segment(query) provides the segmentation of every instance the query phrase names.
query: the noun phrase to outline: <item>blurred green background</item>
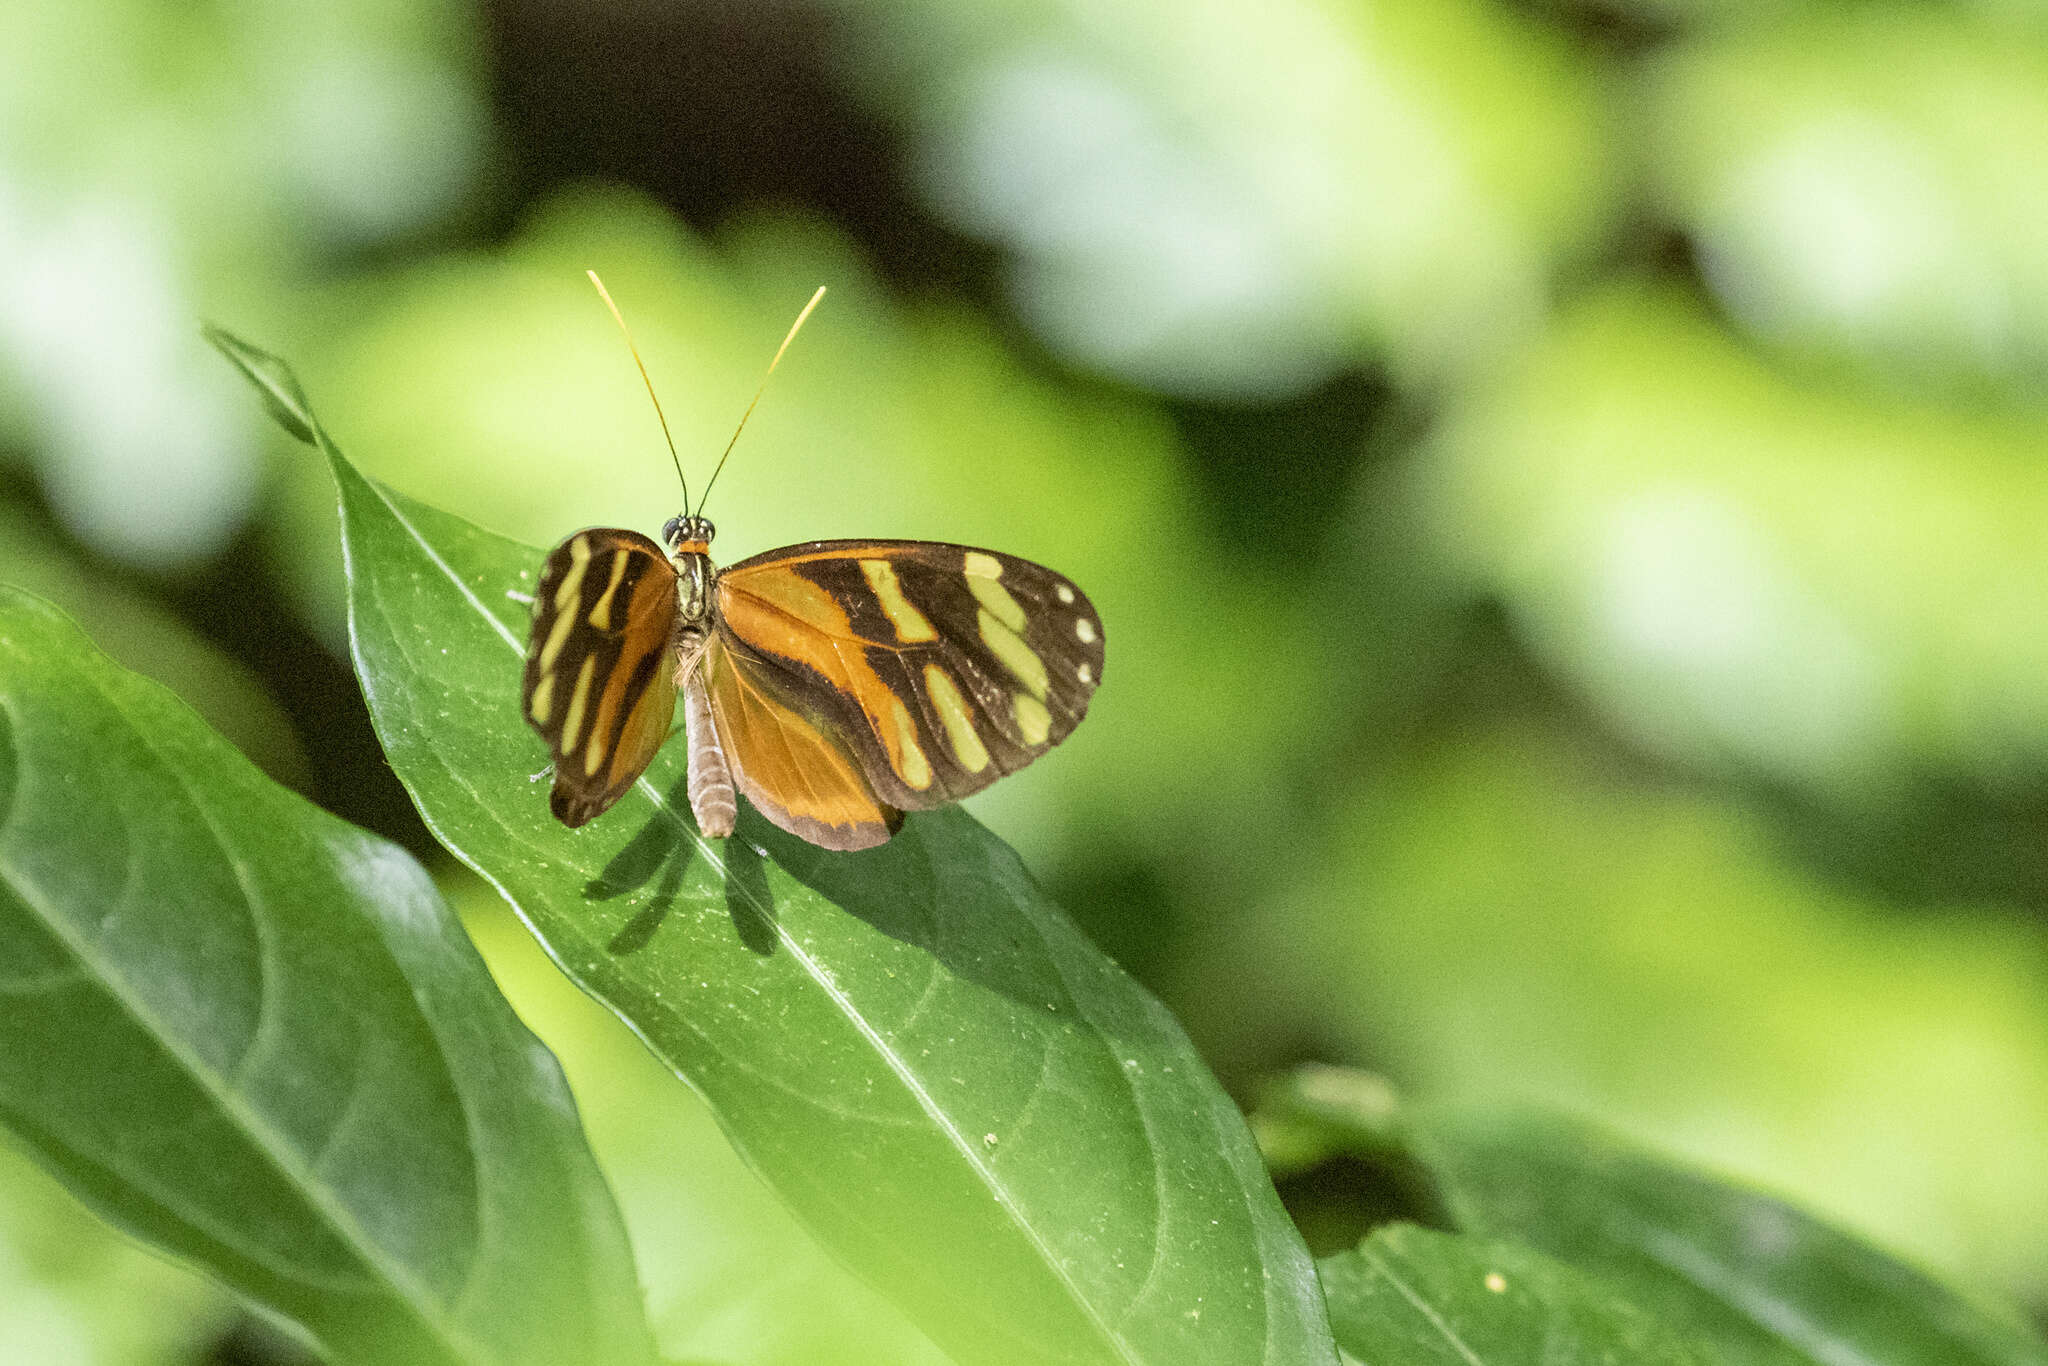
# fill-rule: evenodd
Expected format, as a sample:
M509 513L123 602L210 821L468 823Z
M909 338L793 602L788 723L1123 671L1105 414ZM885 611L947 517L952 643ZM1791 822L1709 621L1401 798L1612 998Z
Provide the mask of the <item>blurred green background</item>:
M879 534L984 543L1053 564L1090 590L1112 641L1094 717L1065 747L976 803L1100 943L1170 1003L1234 1092L1305 1057L1379 1068L1412 1093L1562 1105L1795 1199L1964 1284L2048 1318L2048 10L2037 0L1904 4L1731 0L456 0L30 0L0 6L0 577L57 599L116 657L169 683L275 776L441 868L516 1004L564 1059L628 1219L667 1354L728 1363L939 1360L897 1313L824 1257L730 1154L702 1108L548 968L493 897L439 856L382 760L347 666L332 493L197 335L208 318L292 359L342 446L390 483L537 546L591 522L657 529L678 497L640 381L581 271L600 269L633 324L691 474L703 479L790 318L818 282L832 288L751 424L711 506L724 562L798 539ZM59 1363L290 1362L293 1349L206 1284L103 1231L18 1155L0 1146L0 1359ZM1342 1179L1286 1190L1324 1244L1363 1217Z

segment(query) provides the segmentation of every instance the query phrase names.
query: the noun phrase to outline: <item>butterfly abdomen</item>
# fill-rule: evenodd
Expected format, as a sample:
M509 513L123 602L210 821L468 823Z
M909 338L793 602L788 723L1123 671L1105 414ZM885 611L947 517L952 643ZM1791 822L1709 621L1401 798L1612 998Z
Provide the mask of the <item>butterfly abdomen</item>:
M737 800L730 765L715 724L704 679L699 670L684 664L681 682L684 701L687 752L687 787L692 813L703 835L721 838L731 835L735 826ZM678 631L678 658L693 662L700 657L707 639L702 628L687 626Z

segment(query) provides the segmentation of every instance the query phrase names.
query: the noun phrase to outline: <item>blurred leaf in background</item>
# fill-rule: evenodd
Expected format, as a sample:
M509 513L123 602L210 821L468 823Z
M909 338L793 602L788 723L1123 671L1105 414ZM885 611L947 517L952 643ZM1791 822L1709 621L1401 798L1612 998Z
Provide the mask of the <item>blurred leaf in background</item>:
M1584 298L1499 382L1474 388L1450 416L1419 469L1420 507L1448 564L1473 590L1503 602L1532 652L1588 696L1617 730L1661 756L1726 777L1759 776L1829 801L1869 806L1911 796L1914 780L1941 775L1999 793L2038 789L2048 775L2048 622L2038 590L2048 579L2048 475L2041 414L1879 395L1771 367L1714 322L1694 295L1633 282Z
M0 257L0 395L13 410L0 429L15 435L59 516L80 539L133 564L167 570L219 549L258 502L257 431L234 393L192 341L195 317L214 306L266 312L284 278L317 262L423 231L478 172L486 132L469 74L473 21L454 0L417 4L343 0L311 10L282 3L170 8L144 0L98 0L90 5L10 4L0 15Z
M0 1344L12 1360L62 1366L147 1366L151 1363L190 1360L227 1329L235 1314L229 1294L190 1270L169 1264L86 1212L56 1181L9 1143L0 1143Z
M861 83L907 133L921 190L951 221L1010 250L1010 294L1020 315L1071 361L1179 396L1269 398L1294 392L1364 359L1385 359L1403 378L1425 384L1450 379L1537 325L1558 271L1585 257L1614 214L1617 177L1592 64L1553 31L1482 0L1370 5L1295 0L1253 7L1217 2L1162 6L1137 0L1077 7L1037 0L988 5L908 0L842 6Z
M2048 396L2048 255L2041 251L2041 224L2048 219L2048 183L2037 171L2048 159L2048 41L2037 9L1972 18L1968 7L1818 6L1778 24L1745 26L1680 48L1648 70L1652 192L1675 224L1694 236L1708 282L1737 319L1761 337L1792 350L1837 358L1895 385Z
M206 720L276 780L302 790L308 782L306 755L288 717L247 667L196 633L178 617L100 566L82 561L19 509L0 501L0 582L27 590L59 606L81 623L99 647L128 667L161 682L192 704Z

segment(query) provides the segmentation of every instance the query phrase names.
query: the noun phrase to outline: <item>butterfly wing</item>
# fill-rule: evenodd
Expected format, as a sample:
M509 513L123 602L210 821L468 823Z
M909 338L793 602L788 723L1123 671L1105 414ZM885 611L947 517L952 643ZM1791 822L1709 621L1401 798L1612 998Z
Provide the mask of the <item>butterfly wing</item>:
M718 575L715 599L718 629L733 653L766 671L772 688L842 742L882 806L906 809L930 808L970 795L1050 749L1078 725L1101 678L1104 655L1101 621L1085 596L1067 579L1030 561L970 547L923 541L826 541L785 548L738 563ZM728 755L742 772L756 760L727 735Z
M622 529L596 528L573 533L546 558L535 598L534 619L523 678L522 709L528 721L548 743L555 763L550 809L567 826L578 827L607 809L637 780L669 733L675 702L673 639L679 608L674 570L659 545L645 537Z
M700 668L717 734L735 783L761 813L778 826L814 844L834 851L867 848L885 842L900 823L900 812L878 801L833 718L812 713L805 697L792 692L778 669L729 646L725 638L716 634L708 641Z

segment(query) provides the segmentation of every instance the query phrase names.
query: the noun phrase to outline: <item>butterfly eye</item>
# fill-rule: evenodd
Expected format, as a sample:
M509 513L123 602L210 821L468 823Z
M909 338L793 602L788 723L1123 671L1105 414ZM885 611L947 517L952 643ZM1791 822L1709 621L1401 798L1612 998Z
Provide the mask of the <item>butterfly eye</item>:
M686 517L678 516L670 519L665 523L662 529L663 540L672 547L678 545L682 539L686 521Z

